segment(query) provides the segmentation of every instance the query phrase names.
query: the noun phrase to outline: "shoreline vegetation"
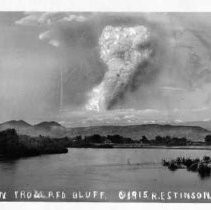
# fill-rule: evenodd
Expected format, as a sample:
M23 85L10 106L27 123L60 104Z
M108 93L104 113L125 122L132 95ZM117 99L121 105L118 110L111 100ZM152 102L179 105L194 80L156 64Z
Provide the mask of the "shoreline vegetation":
M211 174L211 159L209 156L205 156L201 159L197 158L194 159L182 157L177 157L176 159L168 160L162 160L162 165L166 167L168 167L169 170L174 171L178 170L179 169L185 169L190 172L198 172L199 176L202 178L209 177Z
M43 154L50 154L67 153L68 149L66 148L62 142L63 139L55 139L47 137L40 136L38 137L32 137L24 135L18 135L15 129L6 129L8 130L1 131L0 134L0 154L5 157L11 158L15 158L31 156L35 156Z
M7 129L0 132L0 155L2 156L14 158L22 157L33 156L44 154L50 154L67 153L69 148L105 148L109 149L122 148L132 149L136 148L145 149L174 149L211 150L211 136L209 135L206 136L203 142L196 142L189 140L185 138L180 138L167 136L163 137L157 135L155 139L148 140L146 136L142 136L139 140L134 140L118 135L111 135L103 136L96 134L89 136L77 136L72 138L66 137L59 138L55 138L47 136L40 136L34 137L26 135L19 135L15 129Z
M206 136L203 142L201 141L193 141L189 140L184 137L182 138L166 136L162 137L160 136L156 136L155 139L151 139L149 140L146 136L142 136L139 140L135 140L118 135L111 135L103 136L96 134L94 134L94 135L82 137L80 136L76 136L71 142L70 147L81 148L152 148L167 149L165 148L172 149L198 149L211 150L211 136L209 135Z

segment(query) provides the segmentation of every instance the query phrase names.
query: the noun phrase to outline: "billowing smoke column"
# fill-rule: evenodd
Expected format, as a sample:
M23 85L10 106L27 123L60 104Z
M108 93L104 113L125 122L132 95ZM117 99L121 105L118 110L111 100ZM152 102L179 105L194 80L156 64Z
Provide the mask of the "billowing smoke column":
M141 26L129 27L118 27L106 26L103 31L99 40L100 54L101 59L104 61L108 68L101 83L98 86L94 87L89 96L90 97L86 106L87 110L92 110L99 111L111 109L114 104L118 101L119 97L123 95L132 81L137 72L141 70L141 64L150 58L152 50L149 46L150 36L149 30L145 26Z

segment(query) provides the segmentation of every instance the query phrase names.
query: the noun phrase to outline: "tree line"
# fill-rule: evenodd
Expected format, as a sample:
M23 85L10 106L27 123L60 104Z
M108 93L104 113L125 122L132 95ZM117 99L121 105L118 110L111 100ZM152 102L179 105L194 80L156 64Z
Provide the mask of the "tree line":
M6 129L8 130L1 131L0 134L0 153L6 156L10 157L14 157L31 156L43 154L64 153L68 152L67 147L65 140L65 138L60 139L56 139L48 137L41 136L35 137L33 137L25 135L18 135L15 129Z
M163 137L159 136L156 136L155 139L151 139L149 140L146 136L142 136L142 138L138 140L134 140L130 138L124 137L120 135L112 135L102 136L97 134L93 134L95 135L85 136L83 139L81 136L77 136L73 142L73 145L77 146L78 145L82 145L101 144L140 144L159 145L186 145L191 141L188 141L185 137L183 138L173 137L167 136Z
M104 147L108 146L108 148L116 144L124 144L155 145L178 146L184 146L193 144L195 143L191 141L184 137L181 138L177 137L164 136L164 137L158 135L153 139L149 139L145 136L143 136L138 140L134 140L130 138L119 135L111 135L103 136L96 134L88 136L77 136L74 138L62 137L64 138L54 138L46 136L41 136L33 137L25 135L18 135L15 129L8 129L0 132L0 153L4 155L13 157L28 156L44 154L60 153L64 153L68 151L67 148L70 147ZM207 135L204 140L206 140L201 144L211 145L211 135Z

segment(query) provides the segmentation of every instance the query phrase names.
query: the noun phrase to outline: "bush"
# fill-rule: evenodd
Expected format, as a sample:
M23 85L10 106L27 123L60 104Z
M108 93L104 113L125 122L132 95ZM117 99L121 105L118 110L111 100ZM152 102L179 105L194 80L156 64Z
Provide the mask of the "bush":
M205 143L209 145L211 145L211 135L207 135L205 138Z

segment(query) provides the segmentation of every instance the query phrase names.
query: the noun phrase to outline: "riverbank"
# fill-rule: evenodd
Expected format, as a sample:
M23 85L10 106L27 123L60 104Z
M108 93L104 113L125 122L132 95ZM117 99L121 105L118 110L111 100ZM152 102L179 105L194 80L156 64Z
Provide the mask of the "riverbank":
M122 149L153 149L192 150L211 150L211 146L205 142L194 142L181 138L159 137L155 140L150 141L143 137L141 141L136 141L128 138L124 138L118 135L108 136L107 137L96 135L86 137L83 139L80 137L70 138L66 137L58 138L54 138L46 136L39 136L35 137L24 135L18 135L15 129L8 129L0 132L0 154L9 157L16 158L28 156L35 156L43 154L52 154L67 153L69 148L82 148L105 149L113 149L117 148ZM166 140L163 144L162 139Z
M0 134L0 154L3 156L11 158L15 158L31 156L35 156L43 154L53 154L66 153L69 151L68 150L65 145L64 140L66 139L55 139L47 137L40 136L38 137L32 137L24 135L18 135L15 129L7 129L9 130L1 131Z
M181 150L211 150L211 146L204 145L202 146L172 146L154 145L146 145L128 144L106 144L108 145L100 144L92 144L94 145L89 144L91 145L76 146L72 146L69 148L84 148L103 149L138 149L164 149Z
M113 148L120 148L124 149L124 148L128 149L132 148L139 149L170 149L185 150L183 149L188 150L211 150L211 147L209 146L166 146L150 145L144 145L140 146L130 145L114 145Z

